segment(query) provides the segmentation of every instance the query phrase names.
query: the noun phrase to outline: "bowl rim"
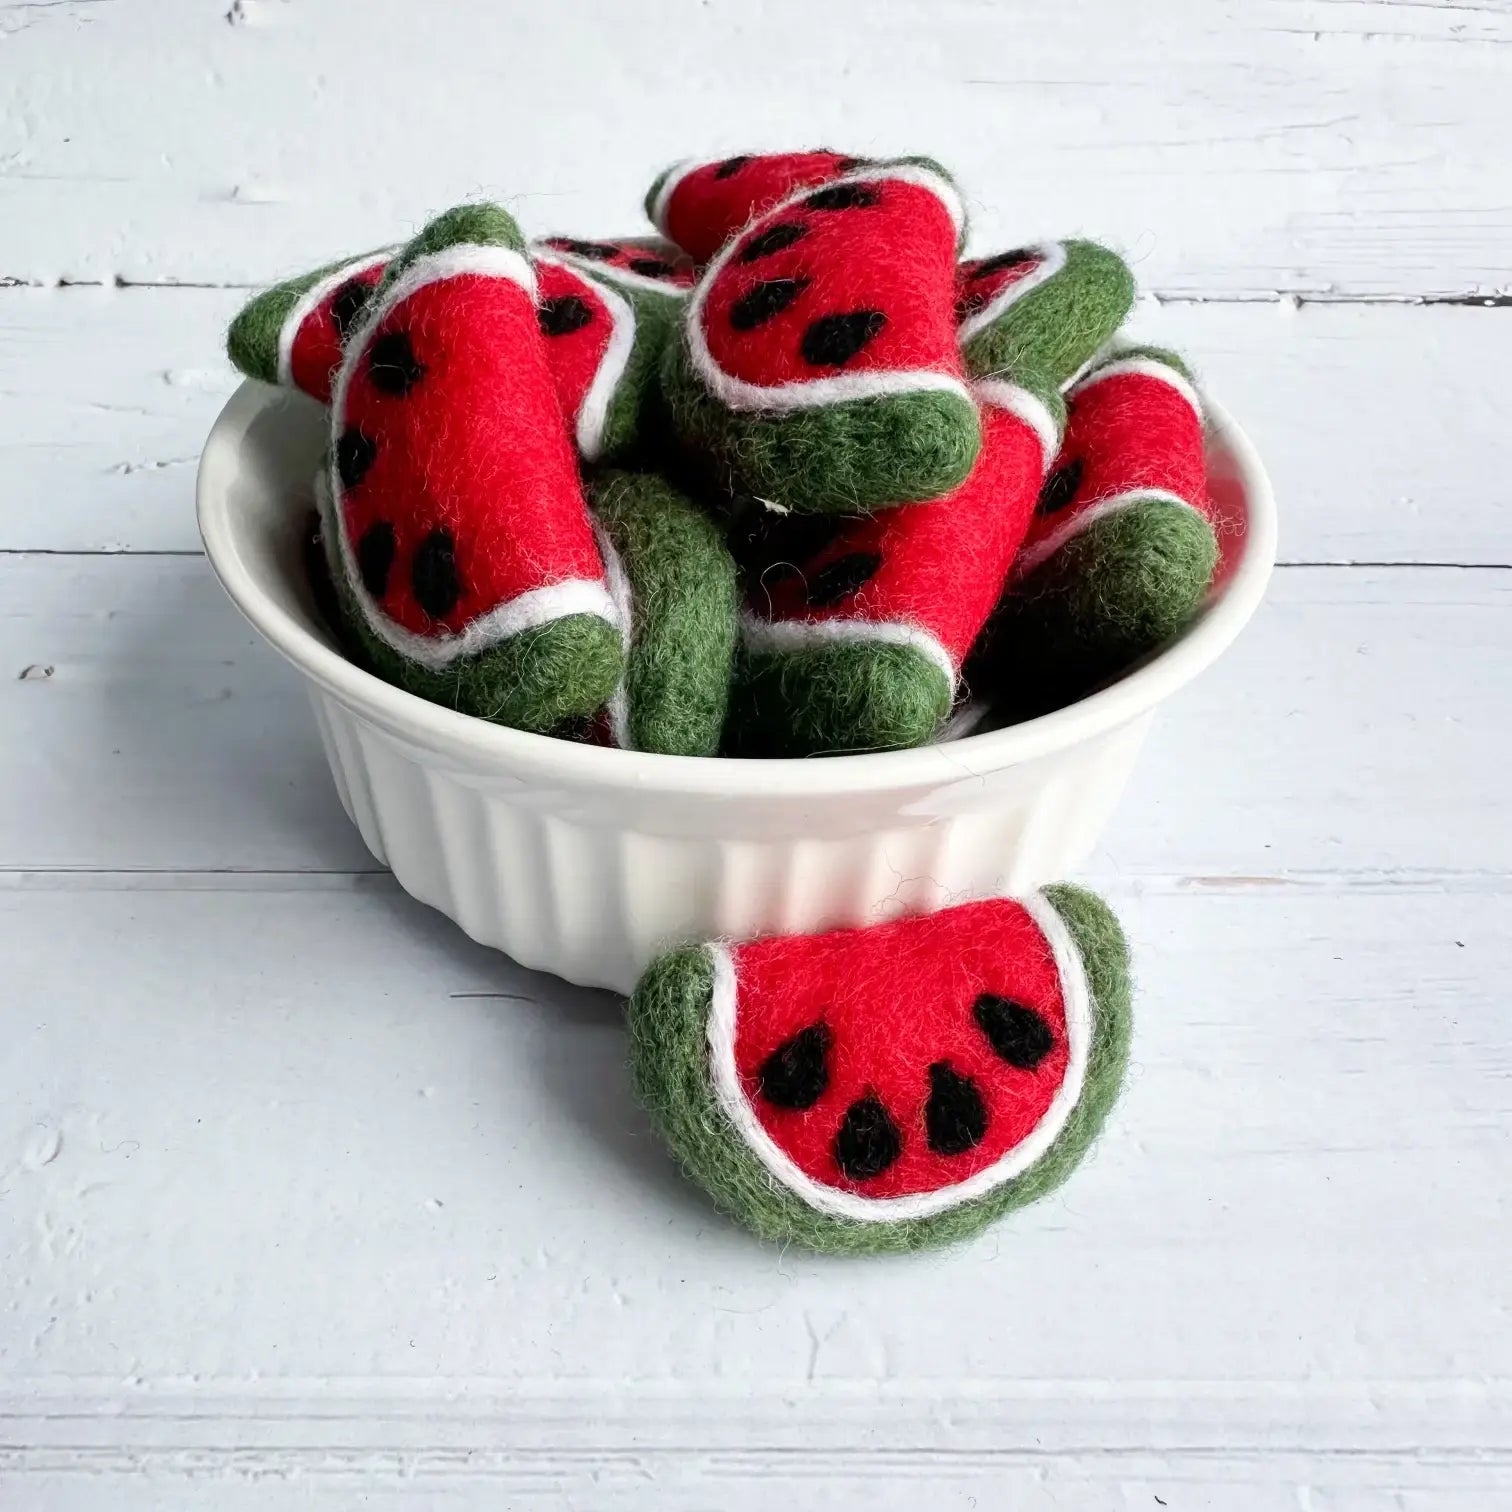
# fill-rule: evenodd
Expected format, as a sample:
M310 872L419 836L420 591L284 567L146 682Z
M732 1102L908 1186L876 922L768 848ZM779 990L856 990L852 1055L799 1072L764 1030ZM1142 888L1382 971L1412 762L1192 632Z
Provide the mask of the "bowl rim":
M1140 718L1212 664L1236 638L1262 601L1276 559L1277 525L1273 488L1255 448L1237 422L1204 390L1208 450L1228 454L1243 492L1246 520L1244 542L1222 590L1183 634L1121 680L1078 701L1022 723L944 743L903 750L814 758L710 758L627 751L574 743L498 725L425 701L362 670L325 642L310 619L291 614L270 597L241 549L245 519L229 506L246 434L254 419L288 395L273 386L248 378L227 401L207 437L196 478L196 510L199 529L212 570L241 614L294 668L353 713L411 744L467 763L548 784L728 797L834 794L928 786L1034 761L1100 736Z

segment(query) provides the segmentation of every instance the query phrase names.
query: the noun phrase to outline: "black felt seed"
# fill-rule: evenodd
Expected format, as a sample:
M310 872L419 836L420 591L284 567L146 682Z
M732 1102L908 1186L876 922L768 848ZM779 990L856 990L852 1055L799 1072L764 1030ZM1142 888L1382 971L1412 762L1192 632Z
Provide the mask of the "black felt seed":
M840 366L852 359L881 332L887 322L886 314L876 310L858 310L844 313L827 315L813 321L804 332L800 349L804 360L812 366Z
M610 244L593 242L569 238L555 238L549 244L555 247L589 259L601 261L609 261L620 255L621 248Z
M985 1136L988 1124L987 1110L975 1082L969 1077L955 1071L947 1062L942 1061L929 1066L931 1092L924 1110L928 1146L939 1155L959 1155L977 1146Z
M668 278L673 276L676 270L672 264L662 259L650 257L634 258L629 265L630 270L642 276L653 278Z
M1042 486L1036 508L1038 514L1044 516L1055 514L1071 503L1080 485L1084 470L1084 461L1080 458L1074 458L1063 464L1050 473Z
M352 278L339 287L332 299L331 316L339 341L345 343L357 319L371 296L373 286Z
M813 1106L827 1089L829 1082L827 1055L833 1039L829 1030L822 1022L808 1026L776 1048L763 1062L758 1073L758 1090L766 1101L784 1109L803 1110Z
M725 180L737 173L751 161L750 155L737 155L722 161L716 169L713 177L717 180Z
M419 382L425 370L415 355L409 334L401 330L385 332L374 341L369 351L369 376L374 386L384 393L397 397L403 397Z
M882 554L874 552L854 552L840 557L828 563L808 578L805 593L806 601L811 608L829 608L850 597L875 575L882 564Z
M869 183L840 183L822 188L809 195L804 202L808 208L818 211L834 211L874 207L881 203L882 198L879 186Z
M376 443L356 428L350 428L344 432L337 442L336 453L338 472L342 485L346 488L352 488L359 484L376 459L377 450Z
M867 165L871 160L863 157L848 156L838 160L834 167L834 171L838 174L848 173L859 167Z
M983 994L974 1002L973 1015L997 1055L1009 1064L1019 1069L1034 1070L1054 1048L1055 1036L1051 1027L1037 1011L1029 1007L992 994Z
M969 276L973 280L984 279L1037 260L1038 255L1033 249L1019 248L999 254L985 260L974 269Z
M541 330L547 337L559 337L571 334L592 323L594 315L587 303L576 295L558 295L544 300L538 308L538 319Z
M808 286L809 280L805 276L767 280L755 285L735 302L730 311L730 324L737 332L755 329L786 309Z
M436 619L442 618L454 608L462 590L455 557L455 544L451 533L443 528L435 528L427 535L415 552L411 568L411 586L416 601L427 614Z
M741 263L748 264L785 249L803 238L808 233L808 227L805 223L788 221L775 224L751 239L741 250L738 259Z
M853 1103L847 1111L836 1134L833 1145L834 1158L842 1173L851 1180L862 1183L880 1175L896 1161L902 1152L902 1135L880 1100L869 1094Z
M388 521L379 521L370 526L363 534L357 545L357 560L362 583L373 599L381 601L387 590L388 577L396 552L396 537L394 525Z

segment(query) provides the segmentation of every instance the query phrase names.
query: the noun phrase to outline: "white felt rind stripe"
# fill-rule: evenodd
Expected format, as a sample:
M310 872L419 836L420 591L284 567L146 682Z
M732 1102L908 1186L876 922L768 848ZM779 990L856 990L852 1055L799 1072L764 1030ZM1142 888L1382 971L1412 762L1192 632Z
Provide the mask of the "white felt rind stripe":
M311 286L295 305L280 328L277 358L277 382L284 387L296 387L292 373L293 348L299 329L307 318L340 286L354 277L386 262L393 254L394 249L388 248L345 264Z
M735 1052L738 982L731 950L719 944L707 946L713 969L713 990L707 1032L712 1087L719 1106L745 1144L775 1180L809 1206L830 1216L865 1223L895 1223L932 1216L981 1197L1014 1179L1038 1162L1059 1136L1082 1095L1091 1048L1092 1003L1083 963L1065 922L1042 893L1019 900L1049 942L1058 972L1065 1006L1068 1055L1065 1076L1045 1114L1029 1135L997 1162L964 1181L929 1192L889 1198L873 1198L820 1183L806 1174L779 1148L760 1122L736 1069Z
M458 243L420 257L406 267L394 281L386 286L380 285L380 297L370 302L356 331L352 332L342 370L343 384L355 365L353 359L359 349L365 347L374 328L395 307L423 287L465 274L506 279L520 286L534 303L537 296L536 278L530 260L524 253L505 247ZM339 392L344 396L344 385Z
M857 170L819 185L809 185L764 213L738 237L731 238L706 268L687 303L684 319L684 341L688 357L702 384L727 408L737 411L790 411L874 397L922 392L951 392L969 401L969 391L963 379L933 370L853 373L768 385L753 384L727 373L718 366L708 348L702 318L709 291L741 247L747 231L790 210L817 191L851 183L904 181L926 189L940 199L959 237L965 216L957 190L940 174L916 164L900 164L890 168L884 165Z
M1190 407L1201 423L1203 419L1203 410L1200 396L1195 388L1184 376L1168 365L1150 357L1128 357L1115 359L1093 369L1068 390L1068 398L1073 401L1104 381L1123 376L1142 376L1161 382L1178 394Z
M770 621L743 610L741 622L742 636L747 647L753 650L782 652L840 643L876 643L910 647L939 668L954 694L958 670L949 654L937 638L919 626L900 621L870 621L862 619L801 619Z
M1062 548L1065 544L1101 519L1120 512L1137 503L1151 501L1179 506L1205 519L1206 515L1190 502L1171 491L1157 488L1134 488L1100 499L1078 513L1059 528L1024 549L1013 564L1013 580L1021 580Z
M595 533L605 569L608 590L615 607L625 661L625 668L607 706L611 736L616 747L625 750L634 749L631 739L628 697L628 665L632 647L634 622L633 601L631 586L621 558L602 523L595 521Z
M478 654L522 632L571 615L590 614L620 628L618 611L604 580L569 579L526 591L469 622L462 631L419 636L391 620L366 590L343 522L342 489L335 460L350 384L383 317L422 288L466 274L505 279L519 286L533 302L537 293L533 269L526 257L512 249L459 243L417 259L383 293L348 346L333 399L331 445L316 497L326 526L338 542L343 579L370 629L388 646L411 663L432 671L441 671L461 659Z
M980 379L972 383L972 389L983 404L1013 413L1033 429L1041 445L1042 470L1047 470L1058 452L1062 436L1062 428L1056 417L1043 400L1029 390L1003 379Z
M1060 273L1065 267L1068 255L1064 242L1046 242L1025 247L1043 259L1039 267L1006 286L980 310L959 325L959 341L963 347L983 330L991 326L1013 304Z
M609 313L611 330L609 342L581 403L574 427L575 442L584 462L595 462L600 456L610 408L625 372L636 338L635 312L625 299L605 283L588 277L584 271L557 255L537 252L535 263L565 267L591 284L595 295L601 299Z
M667 209L672 196L681 182L692 172L717 160L700 161L692 159L684 159L672 164L667 171L649 209L649 218L663 236L672 239L667 227Z

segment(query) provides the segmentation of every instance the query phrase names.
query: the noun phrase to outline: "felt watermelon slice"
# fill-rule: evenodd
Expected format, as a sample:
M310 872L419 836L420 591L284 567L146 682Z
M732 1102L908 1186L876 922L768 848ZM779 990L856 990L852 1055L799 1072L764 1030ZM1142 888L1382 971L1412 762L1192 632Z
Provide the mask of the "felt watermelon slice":
M1112 354L1072 388L1066 441L1042 491L1029 535L1015 565L1009 594L995 617L973 682L996 691L1017 707L1019 718L1082 695L1181 631L1199 611L1219 554L1207 491L1200 397L1178 357L1155 349L1135 348Z
M816 186L860 166L863 160L824 149L810 151L763 155L743 154L712 161L685 161L668 168L655 180L644 201L648 216L661 233L699 263L707 262L726 241L761 213L801 189Z
M234 365L245 374L270 383L301 389L323 403L329 403L335 374L341 363L345 341L358 321L367 300L383 274L392 248L326 266L277 285L256 297L239 314L228 332L227 351Z
M941 170L917 162L863 168L786 200L752 223L714 258L687 303L681 335L664 364L664 386L672 424L684 444L707 462L730 491L755 494L783 511L849 513L940 496L965 481L981 445L977 407L965 383L953 316L954 258L963 219L957 194Z
M1041 396L999 381L982 386L984 445L970 478L946 498L843 522L827 539L785 556L780 548L756 569L749 592L731 738L741 755L804 755L919 745L930 739L951 707L961 666L996 603L1032 518L1042 479L1059 441L1065 406L1052 388Z
M546 357L562 408L583 461L593 463L613 456L634 444L648 384L653 382L667 327L661 326L660 338L644 339L648 333L640 328L634 307L612 288L587 276L565 261L538 251L534 258L538 291L537 318L545 339Z
M602 706L618 682L622 660L620 619L608 588L548 363L536 304L535 276L513 221L498 207L470 204L434 220L390 265L346 354L335 391L327 502L329 534L338 558L337 584L371 660L384 674L413 692L499 722L540 730Z
M679 299L685 296L695 281L696 271L690 261L677 249L651 239L626 238L594 240L558 236L546 238L534 247L538 253L543 250L627 291Z
M1105 904L1078 888L1058 886L1022 900L993 899L873 927L677 951L652 965L630 1003L631 1066L639 1094L680 1163L723 1207L766 1239L849 1253L907 1250L958 1240L1059 1185L1086 1152L1115 1101L1128 1055L1130 993L1125 938Z
M962 263L957 271L955 306L967 368L973 376L1004 375L1022 381L1031 378L1061 386L1075 376L1113 336L1132 308L1135 284L1127 267L1118 255L1092 242L1075 240L1037 244Z

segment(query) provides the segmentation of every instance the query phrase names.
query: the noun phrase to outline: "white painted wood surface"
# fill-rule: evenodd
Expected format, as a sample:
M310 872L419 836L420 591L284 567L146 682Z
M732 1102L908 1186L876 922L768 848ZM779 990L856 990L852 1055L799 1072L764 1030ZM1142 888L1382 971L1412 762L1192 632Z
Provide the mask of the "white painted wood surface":
M919 0L554 6L385 0L0 0L0 1187L0 1507L42 1512L369 1506L734 1511L769 1506L1466 1512L1512 1504L1512 1216L1504 1190L1512 1119L1507 912L1512 825L1504 773L1512 666L1508 278L1512 5L1499 0L1173 0L1151 7ZM198 442L231 384L218 334L250 282L340 248L386 239L461 193L506 193L535 226L598 232L635 225L637 185L666 157L802 138L937 152L972 188L982 244L1077 228L1119 240L1163 299L1140 318L1191 356L1263 447L1282 496L1285 569L1246 640L1162 717L1135 785L1088 873L1127 918L1141 967L1134 1077L1098 1156L1059 1196L954 1255L844 1264L761 1248L711 1214L662 1159L627 1095L617 1006L484 953L377 873L335 805L298 687L223 602L196 550L189 501Z

